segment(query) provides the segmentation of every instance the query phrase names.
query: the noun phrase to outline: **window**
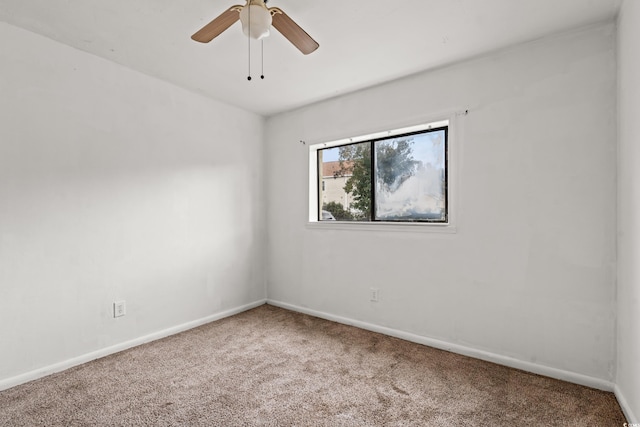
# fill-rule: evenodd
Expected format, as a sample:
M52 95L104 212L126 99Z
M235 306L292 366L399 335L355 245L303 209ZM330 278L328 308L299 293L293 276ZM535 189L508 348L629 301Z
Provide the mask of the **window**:
M312 220L320 221L379 222L402 222L447 224L449 219L448 192L448 121L380 134L312 146L313 170L317 171L313 192L318 198L312 205L316 208ZM332 214L330 220L327 213Z

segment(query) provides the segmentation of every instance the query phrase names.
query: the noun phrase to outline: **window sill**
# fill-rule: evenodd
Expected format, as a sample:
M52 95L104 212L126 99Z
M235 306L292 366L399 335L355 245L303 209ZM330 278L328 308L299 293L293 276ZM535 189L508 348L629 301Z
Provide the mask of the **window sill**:
M452 234L457 233L457 229L453 224L431 223L407 223L385 222L357 222L335 221L311 221L306 224L307 229L326 230L344 230L367 231L400 232L425 233Z

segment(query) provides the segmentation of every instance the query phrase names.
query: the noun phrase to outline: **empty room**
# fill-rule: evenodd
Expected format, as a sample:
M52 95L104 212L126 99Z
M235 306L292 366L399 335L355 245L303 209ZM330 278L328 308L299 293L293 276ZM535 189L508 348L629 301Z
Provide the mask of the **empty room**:
M615 426L640 425L640 2L636 0L297 0L187 0L0 0L0 426L471 426L554 425Z

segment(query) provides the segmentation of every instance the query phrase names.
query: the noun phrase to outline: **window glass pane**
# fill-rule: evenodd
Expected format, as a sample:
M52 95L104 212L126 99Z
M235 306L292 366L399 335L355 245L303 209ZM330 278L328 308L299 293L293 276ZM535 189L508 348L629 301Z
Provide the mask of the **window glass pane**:
M433 221L446 222L446 133L443 129L426 133L375 141L375 220L390 221Z
M347 145L318 151L319 188L318 192L320 209L319 220L358 221L369 221L371 217L371 142Z

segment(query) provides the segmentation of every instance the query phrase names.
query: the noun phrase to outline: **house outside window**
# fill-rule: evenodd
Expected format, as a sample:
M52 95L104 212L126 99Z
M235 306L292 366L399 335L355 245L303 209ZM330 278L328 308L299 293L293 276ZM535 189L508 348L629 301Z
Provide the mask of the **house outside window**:
M350 198L350 194L345 189L345 185L352 176L350 163L330 160L321 162L322 184L321 195L322 193L322 208L332 213L333 217L337 220L352 220Z

